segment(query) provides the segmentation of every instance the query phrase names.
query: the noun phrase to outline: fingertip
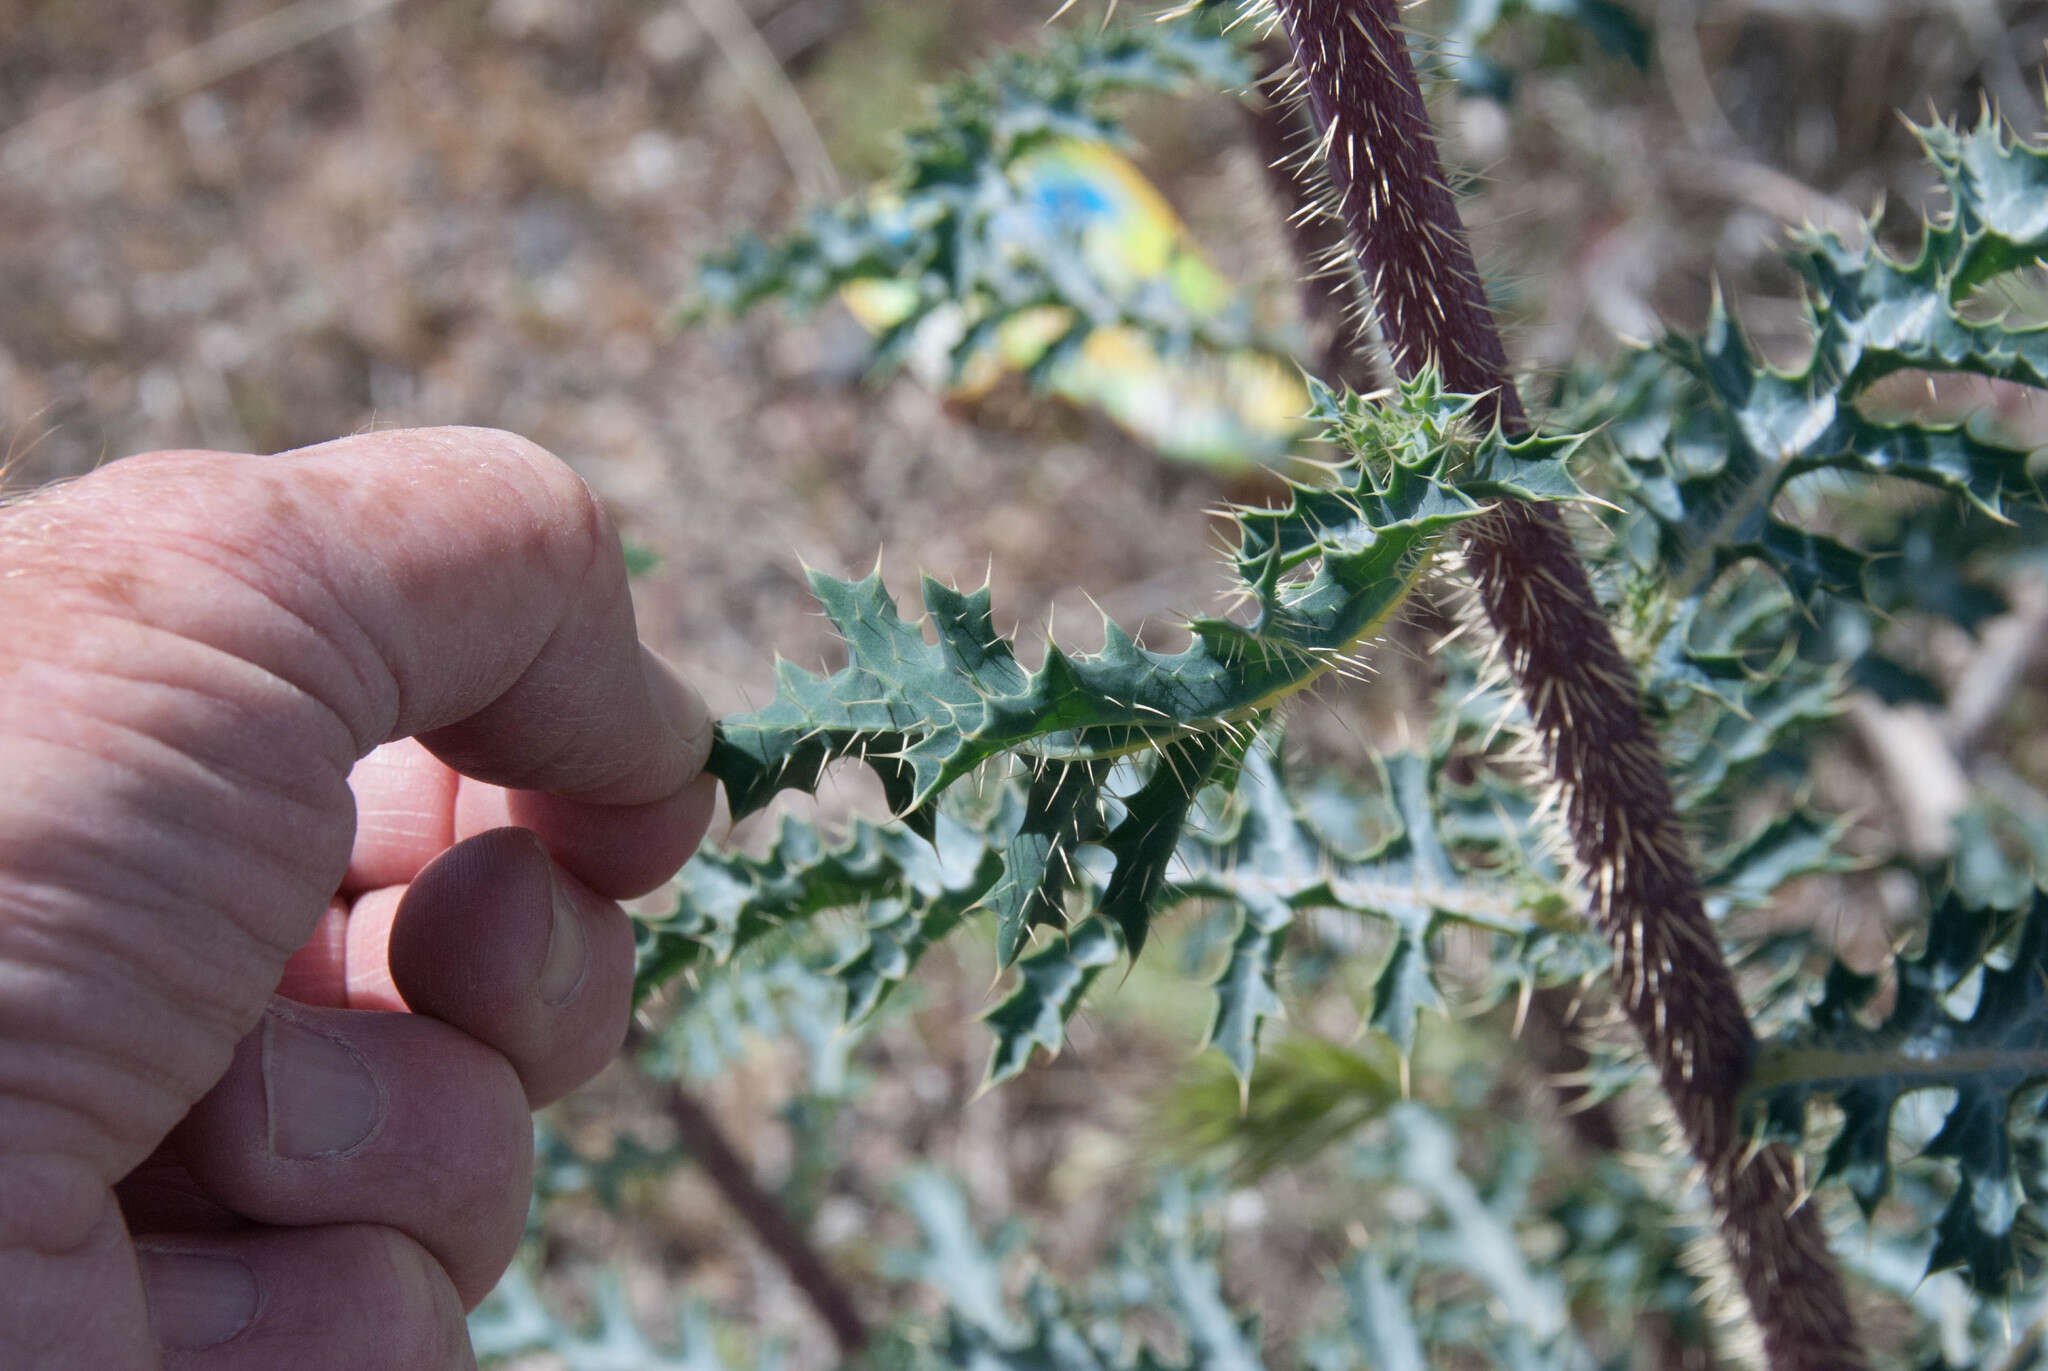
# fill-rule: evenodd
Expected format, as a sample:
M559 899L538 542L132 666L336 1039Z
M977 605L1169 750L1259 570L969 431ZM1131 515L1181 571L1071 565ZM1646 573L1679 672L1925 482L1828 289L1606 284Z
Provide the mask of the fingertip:
M174 1131L171 1145L204 1192L253 1224L297 1227L357 1221L391 1225L425 1246L469 1302L485 1295L517 1247L526 1213L533 1160L530 1109L521 1080L506 1057L461 1028L424 1014L388 1014L304 1008L276 1002L260 1027L240 1043L229 1070Z
M349 783L356 805L356 829L343 888L358 891L405 883L454 840L458 776L417 741L409 738L383 744L361 758L350 771Z
M533 834L513 827L470 838L423 872L407 893L391 933L389 960L394 981L413 1010L460 1029L505 1056L519 1076L530 1103L537 1107L566 1093L593 1075L618 1051L630 1016L633 946L630 923L621 909L551 863Z
M596 804L539 791L511 791L464 779L456 804L458 839L509 825L532 831L552 859L597 894L609 899L630 899L653 891L669 880L699 846L711 822L718 794L716 779L700 771L673 795L650 804L623 806Z
M700 774L708 758L712 742L712 719L707 705L700 693L657 653L643 643L640 647L640 663L650 702L656 715L674 738L684 760L684 774L693 778Z
M300 1003L326 1007L343 1007L349 1002L346 966L349 922L348 907L342 899L332 899L308 940L291 955L280 975L275 994Z
M390 944L394 926L408 886L388 886L363 894L351 907L347 925L345 963L346 1007L359 1010L404 1011L410 1008L395 982L390 963Z
M169 1243L148 1243L138 1246L138 1266L146 1294L151 1326L160 1344L172 1352L202 1351L231 1341L253 1322L262 1302L255 1275L248 1263L232 1252L196 1251Z
M299 1371L356 1371L368 1367L402 1366L415 1371L468 1371L475 1366L463 1314L468 1300L437 1260L419 1243L395 1228L368 1223L340 1223L307 1227L257 1228L230 1234L189 1235L140 1244L137 1262L153 1328L172 1365L217 1371L250 1371L287 1365Z

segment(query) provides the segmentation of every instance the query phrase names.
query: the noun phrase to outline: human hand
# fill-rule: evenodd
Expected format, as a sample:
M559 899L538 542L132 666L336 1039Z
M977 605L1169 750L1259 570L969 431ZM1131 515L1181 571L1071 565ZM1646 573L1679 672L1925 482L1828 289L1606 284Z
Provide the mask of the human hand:
M172 452L127 460L0 510L0 758L0 1364L10 1368L443 1368L471 1364L462 1312L486 1294L510 1259L528 1206L532 1108L567 1092L616 1053L629 1017L632 935L616 900L654 888L689 856L710 817L709 722L699 700L638 645L617 538L587 488L554 459L509 434L455 429L370 434L272 458Z

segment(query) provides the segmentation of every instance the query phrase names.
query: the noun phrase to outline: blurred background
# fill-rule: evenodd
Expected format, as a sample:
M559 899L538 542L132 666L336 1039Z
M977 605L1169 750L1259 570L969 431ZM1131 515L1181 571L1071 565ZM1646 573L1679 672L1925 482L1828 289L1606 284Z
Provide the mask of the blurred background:
M968 585L993 572L999 624L1099 645L1093 602L1127 625L1199 607L1216 580L1207 507L1263 488L1258 470L1170 460L1090 407L1033 397L1013 377L953 396L913 376L869 377L867 332L846 309L676 325L700 260L746 229L773 231L807 203L881 178L928 85L1002 45L1035 42L1056 5L1010 0L0 0L0 434L14 490L157 447L277 451L375 427L473 423L517 430L569 460L611 505L640 557L642 631L726 712L766 698L774 651L816 666L829 642L803 591L802 565L859 575L877 560L897 588L921 570ZM1436 104L1447 159L1473 182L1464 204L1520 369L1538 379L1704 317L1716 281L1766 350L1800 345L1799 297L1777 253L1788 221L1842 227L1875 210L1882 236L1909 243L1930 185L1900 112L1970 118L1990 100L2025 134L2037 132L2048 5L1987 0L1629 0L1622 6L1429 0L1410 19L1470 60ZM885 1256L910 1231L895 1186L913 1161L957 1173L976 1213L1028 1217L1048 1266L1087 1261L1172 1145L1154 1087L1184 1069L1208 1008L1201 985L1145 966L1086 1013L1066 1054L998 1091L978 1094L992 964L961 944L934 954L901 1008L857 1041L743 1032L801 1022L801 987L693 1009L698 1088L755 1176L793 1208L870 1315L920 1297L892 1281ZM625 1205L563 1206L539 1240L548 1272L620 1261L633 1308L661 1316L686 1295L788 1342L801 1365L823 1364L832 1346L780 1262L742 1230L698 1169L650 1165ZM1204 257L1285 328L1309 332L1283 211L1238 100L1134 100L1135 159ZM1282 1329L1300 1324L1339 1242L1310 1188L1281 1173L1232 1197L1231 1283ZM690 1127L643 1078L619 1071L561 1110L550 1125L564 1166L620 1145L671 1157ZM873 800L852 777L822 801L831 810ZM1341 1042L1353 1027L1335 1001L1318 1027ZM1537 1116L1547 1107L1534 1089L1504 1107Z

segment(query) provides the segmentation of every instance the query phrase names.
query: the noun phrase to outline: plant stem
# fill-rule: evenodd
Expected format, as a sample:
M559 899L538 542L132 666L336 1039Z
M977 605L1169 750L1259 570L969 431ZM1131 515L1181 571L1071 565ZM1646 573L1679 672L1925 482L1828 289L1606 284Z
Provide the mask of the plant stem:
M1639 691L1555 508L1508 501L1462 527L1466 562L1534 726L1599 926L1612 946L1618 995L1653 1062L1687 1142L1705 1174L1729 1260L1777 1371L1842 1371L1864 1365L1842 1283L1831 1261L1813 1206L1804 1204L1790 1154L1780 1146L1749 1151L1734 1109L1756 1047L1752 1028L1708 917L1653 731L1640 710ZM1397 370L1405 378L1433 365L1449 390L1491 396L1492 416L1511 432L1528 427L1441 163L1394 0L1275 0L1318 124L1330 183Z
M781 1204L762 1187L708 1109L682 1085L671 1083L663 1091L664 1109L678 1130L680 1144L695 1157L716 1189L801 1290L832 1335L842 1358L851 1357L866 1344L867 1330L846 1290Z

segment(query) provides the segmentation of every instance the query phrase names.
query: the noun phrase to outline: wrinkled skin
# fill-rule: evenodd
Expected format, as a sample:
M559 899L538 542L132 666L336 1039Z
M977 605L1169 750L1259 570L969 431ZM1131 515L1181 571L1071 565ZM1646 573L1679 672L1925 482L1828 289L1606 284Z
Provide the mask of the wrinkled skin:
M274 458L176 452L133 458L0 509L0 1168L0 1364L12 1368L445 1368L473 1363L461 1319L508 1264L527 1208L532 1110L588 1079L618 1049L630 1012L631 934L617 901L659 885L689 855L710 817L709 724L698 698L639 646L616 537L590 492L559 462L518 438L478 429L369 434Z

